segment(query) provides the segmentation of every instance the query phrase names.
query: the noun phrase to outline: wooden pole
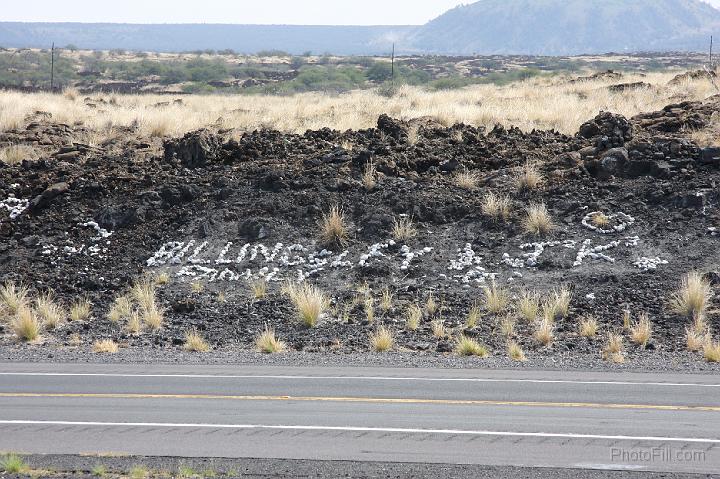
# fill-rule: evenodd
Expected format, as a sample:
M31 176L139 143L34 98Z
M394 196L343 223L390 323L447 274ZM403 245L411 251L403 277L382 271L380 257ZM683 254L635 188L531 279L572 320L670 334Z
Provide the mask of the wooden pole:
M394 66L395 48L395 44L394 42L392 47L391 64L391 84L394 89Z
M51 89L50 87L51 92L54 91L54 50L55 50L54 46L54 42L52 43L51 52Z

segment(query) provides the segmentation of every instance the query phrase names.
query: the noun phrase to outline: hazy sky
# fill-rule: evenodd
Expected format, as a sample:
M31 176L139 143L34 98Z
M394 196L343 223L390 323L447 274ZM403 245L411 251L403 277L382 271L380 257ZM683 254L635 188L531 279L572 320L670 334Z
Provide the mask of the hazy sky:
M320 24L365 25L422 24L455 6L465 3L471 3L476 0L270 0L124 0L114 1L92 0L34 0L29 2L10 0L2 0L3 5L0 14L0 21L83 22L168 23L235 23L258 24ZM704 0L719 8L720 0Z
M0 13L0 21L83 22L168 23L221 23L254 24L320 24L367 25L422 24L455 6L464 3L472 3L472 0L296 0L128 0L113 1L93 0L36 0L28 2L9 0L2 0L3 4Z

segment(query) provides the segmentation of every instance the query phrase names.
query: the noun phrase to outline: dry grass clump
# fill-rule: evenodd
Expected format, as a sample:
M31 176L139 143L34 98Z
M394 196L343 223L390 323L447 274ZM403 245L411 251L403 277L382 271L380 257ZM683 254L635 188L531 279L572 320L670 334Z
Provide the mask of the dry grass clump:
M374 351L379 352L383 352L388 351L393 348L395 341L394 335L392 331L384 326L380 326L375 332L370 334L370 342L372 347Z
M454 176L453 183L460 188L468 190L472 190L476 189L479 181L479 178L476 172L475 172L465 170L458 173Z
M191 282L190 286L191 288L191 292L198 294L203 292L205 288L204 284L198 281L193 281L195 282Z
M299 285L289 284L286 289L288 295L295 307L300 320L307 327L312 327L316 326L320 318L329 305L329 301L325 294L318 288L306 283Z
M287 347L286 343L276 338L274 329L266 325L264 331L260 333L256 336L255 343L256 346L259 351L265 353L279 353L285 351Z
M536 340L541 344L545 346L549 346L554 340L554 323L547 318L543 318L535 323L535 327L533 335Z
M581 337L592 338L596 336L599 327L596 319L592 316L587 316L580 319L578 327L578 331Z
M362 178L362 182L365 188L369 191L374 189L377 185L377 170L372 161L369 161L366 166L363 173Z
M690 137L699 147L715 147L720 146L720 114L717 112L713 112L711 116L709 124L703 129L698 129L690 131Z
M688 317L696 317L702 315L706 312L711 294L710 283L704 279L700 273L694 271L687 274L682 280L678 289L673 295L670 303L673 310L678 314Z
M710 334L707 330L703 331L699 331L694 328L685 328L686 338L686 346L688 351L695 352L700 351L703 347L705 343L709 340Z
M572 294L568 287L562 286L559 288L554 289L550 295L543 303L543 316L553 321L557 319L568 317Z
M413 304L408 307L406 314L406 329L413 331L417 330L419 326L422 316L422 310L417 304Z
M433 294L431 293L426 300L425 309L428 315L433 315L438 312L439 308L439 304L435 299Z
M518 189L523 190L533 190L538 188L542 181L542 176L536 164L527 161L523 166L515 179Z
M162 310L154 304L148 309L141 309L141 317L142 321L147 327L149 329L154 331L159 329L163 326L164 318L164 314Z
M387 313L392 308L393 300L393 295L389 288L386 286L383 290L380 301L380 308L383 312Z
M268 282L264 278L260 278L249 282L249 286L254 299L262 299L266 297L268 292Z
M413 146L417 144L420 138L419 131L419 126L415 125L413 125L408 128L407 133L407 143L411 146Z
M431 322L431 329L434 337L441 339L445 338L449 336L449 332L445 325L443 320L438 319Z
M365 297L363 306L367 321L370 325L374 322L375 316L374 300L372 296L369 295Z
M85 321L89 319L92 311L92 303L86 298L78 298L71 304L69 312L69 319L72 321Z
M65 311L62 307L56 300L52 291L47 291L37 296L35 300L35 310L38 317L46 329L54 329L64 322L66 315Z
M93 352L97 353L101 353L114 354L118 352L119 348L117 344L113 340L109 339L105 339L103 340L99 340L95 341L92 348Z
M185 339L183 347L184 350L192 352L206 352L210 350L210 346L207 342L198 331L194 330L190 330L185 333Z
M648 314L644 312L640 314L638 321L631 325L629 329L631 341L636 344L644 348L647 344L652 334L652 326Z
M132 310L127 318L126 328L130 334L138 335L142 331L142 317L138 311Z
M41 324L33 310L23 305L16 313L10 325L11 329L18 339L27 342L36 340L40 334Z
M522 362L526 361L526 356L521 346L515 341L509 341L507 347L508 355L511 359L515 361Z
M610 220L608 216L601 212L592 216L591 223L595 226L599 228L604 228L608 225Z
M15 314L23 307L27 305L29 293L29 288L21 283L19 285L12 281L6 281L0 288L0 299L9 312L11 314Z
M517 308L522 317L529 322L534 322L537 318L540 300L539 296L536 292L524 291L521 293Z
M526 233L539 236L548 234L554 229L554 225L546 206L544 203L530 205L526 211L526 216L523 221L523 227Z
M132 301L128 296L124 295L122 296L116 297L107 315L108 320L114 323L116 323L124 319L129 318L132 312Z
M488 349L473 338L461 334L456 340L455 353L461 356L475 356L484 358L489 355Z
M0 149L0 162L10 165L15 165L20 163L24 160L34 161L38 159L39 154L34 148L24 145L12 145Z
M108 315L108 319L113 322L117 322L122 319L128 319L128 328L131 332L138 333L141 328L138 327L136 313L139 317L142 324L152 331L162 328L164 321L164 311L158 305L156 299L156 280L149 278L143 278L135 283L130 291L130 296L121 296L116 299ZM133 311L133 300L138 307L138 311Z
M623 328L626 332L629 330L631 326L631 322L632 318L631 313L629 309L625 309L623 312L623 317L622 315L623 321Z
M476 303L470 309L467 316L465 323L465 328L472 329L476 327L479 320L482 314L481 309Z
M499 286L493 281L490 286L486 285L483 287L485 307L487 311L494 314L498 314L505 310L509 302L509 291L501 286Z
M79 91L75 88L71 87L66 87L63 91L63 96L67 99L71 101L75 101L79 96L80 95Z
M510 218L511 212L511 201L508 195L497 195L491 191L484 198L481 207L482 213L490 218L494 221L506 221Z
M720 341L713 341L709 336L705 341L703 345L703 355L704 359L708 362L720 362Z
M608 333L608 335L602 351L603 358L608 361L615 363L623 363L625 359L624 352L624 343L622 335L615 333Z
M515 321L511 316L506 316L501 320L500 325L500 332L503 336L508 338L512 337L515 333Z
M131 289L131 296L141 309L148 310L155 306L156 296L156 289L155 282L147 279L143 279L136 282Z
M395 218L392 231L392 236L394 240L404 242L411 240L417 236L417 230L414 225L412 218L408 216L403 216L399 219Z
M158 285L165 285L169 283L171 278L170 279L170 274L166 272L160 272L155 278L155 283Z
M336 205L331 208L329 212L323 215L320 227L321 227L320 237L322 242L327 245L343 245L347 244L349 236L345 223L345 219L343 211L339 206Z

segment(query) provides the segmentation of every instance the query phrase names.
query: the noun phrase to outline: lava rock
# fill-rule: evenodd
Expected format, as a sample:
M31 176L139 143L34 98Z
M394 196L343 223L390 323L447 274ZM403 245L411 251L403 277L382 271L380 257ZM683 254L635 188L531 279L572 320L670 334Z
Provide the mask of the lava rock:
M58 196L66 193L69 189L69 185L65 182L59 182L61 183L56 183L50 186L41 194L36 197L30 202L30 206L31 210L37 210L46 206L53 200Z
M707 164L720 165L720 147L708 147L702 149L700 159L701 162Z
M109 206L102 209L95 217L95 221L103 228L111 230L127 227L135 224L141 221L145 212L138 208L130 206L121 205L119 206Z
M178 159L185 168L196 168L204 166L208 162L217 159L222 143L218 137L203 129L185 134L183 138L166 140L164 143L164 156L166 160Z

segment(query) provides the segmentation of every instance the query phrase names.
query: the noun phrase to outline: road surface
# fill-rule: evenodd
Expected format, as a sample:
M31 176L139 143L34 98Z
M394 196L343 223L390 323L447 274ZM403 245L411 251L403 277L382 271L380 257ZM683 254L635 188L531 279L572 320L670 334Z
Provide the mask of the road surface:
M0 364L0 451L54 454L120 454L195 457L237 457L503 465L711 473L720 471L720 377L714 375L610 373L551 371L447 370L364 368L286 368L257 366L22 364Z

